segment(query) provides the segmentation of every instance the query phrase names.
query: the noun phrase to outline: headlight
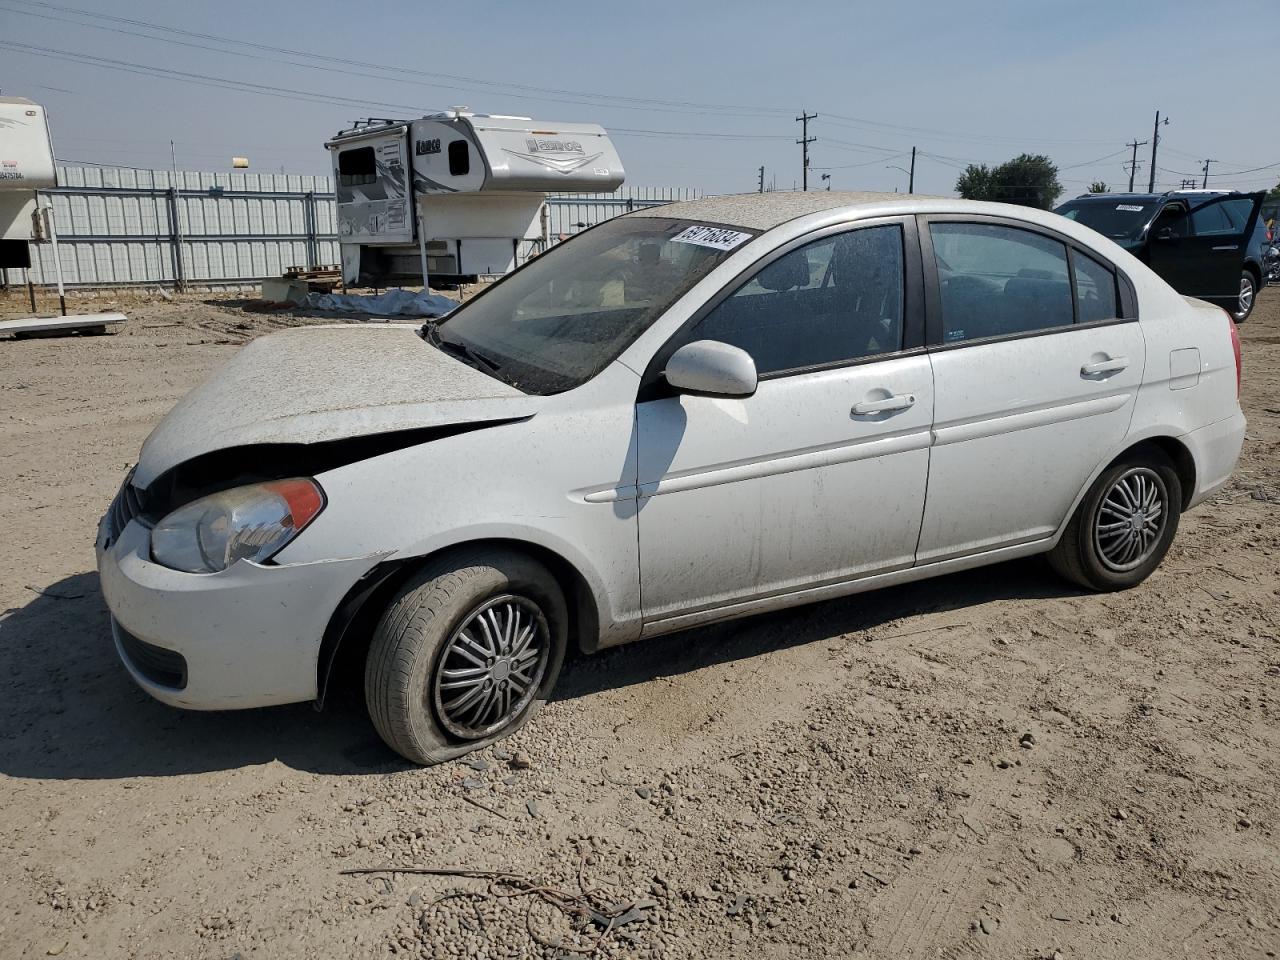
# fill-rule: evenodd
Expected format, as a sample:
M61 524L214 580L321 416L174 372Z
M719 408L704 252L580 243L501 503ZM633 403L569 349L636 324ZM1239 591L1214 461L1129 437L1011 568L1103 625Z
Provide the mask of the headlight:
M323 509L324 493L314 479L294 478L234 488L204 497L175 510L162 519L152 532L152 556L155 561L170 568L195 573L210 573L224 570L239 559L264 562L286 545Z

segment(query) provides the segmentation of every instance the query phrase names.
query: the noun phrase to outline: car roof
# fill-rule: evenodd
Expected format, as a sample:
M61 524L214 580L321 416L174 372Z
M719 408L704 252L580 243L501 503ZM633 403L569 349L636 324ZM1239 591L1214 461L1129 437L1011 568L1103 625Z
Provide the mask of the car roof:
M1195 188L1197 189L1182 189L1153 193L1148 192L1118 193L1086 193L1063 202L1063 204L1078 201L1103 203L1118 200L1131 200L1149 202L1164 200L1204 198L1220 196L1229 196L1242 193L1242 191L1234 190Z
M862 206L869 207L900 206L914 211L920 200L946 200L919 194L908 195L881 192L791 191L724 195L645 208L629 215L635 217L665 217L703 221L764 231L800 217L831 210ZM947 200L952 204L962 201Z

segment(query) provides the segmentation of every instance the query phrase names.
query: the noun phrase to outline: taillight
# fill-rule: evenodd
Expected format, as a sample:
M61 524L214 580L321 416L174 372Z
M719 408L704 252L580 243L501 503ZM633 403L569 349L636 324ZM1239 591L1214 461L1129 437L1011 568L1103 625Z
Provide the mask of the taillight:
M1228 323L1233 351L1237 375L1237 399L1239 399L1242 380L1242 370L1241 343L1237 326L1230 313L1224 310Z

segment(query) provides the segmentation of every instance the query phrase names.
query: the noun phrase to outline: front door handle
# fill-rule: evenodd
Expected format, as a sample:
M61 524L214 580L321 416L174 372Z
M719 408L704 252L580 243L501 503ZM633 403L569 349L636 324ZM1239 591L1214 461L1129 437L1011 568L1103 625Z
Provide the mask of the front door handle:
M1081 368L1081 375L1086 377L1120 372L1127 368L1129 364L1127 357L1116 357L1085 363Z
M1219 251L1236 251L1240 248L1238 244L1232 244L1230 245L1225 245L1213 246L1212 250L1216 252Z
M863 416L909 409L916 401L916 396L909 394L901 395L893 395L882 399L859 402L852 407L851 413L855 416Z

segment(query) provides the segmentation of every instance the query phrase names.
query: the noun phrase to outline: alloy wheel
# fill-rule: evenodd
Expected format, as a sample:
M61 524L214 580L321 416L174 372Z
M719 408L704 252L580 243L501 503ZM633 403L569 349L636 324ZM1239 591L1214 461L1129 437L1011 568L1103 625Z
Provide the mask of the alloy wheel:
M486 601L465 617L440 654L431 687L434 711L440 723L451 734L463 740L482 739L500 730L521 714L537 693L547 667L551 646L549 628L540 607L528 598L504 594Z
M1236 319L1244 319L1250 312L1253 304L1255 293L1253 280L1248 276L1242 276L1238 298L1238 308L1235 315Z
M1105 566L1116 572L1127 572L1146 562L1156 550L1168 519L1167 489L1159 474L1147 467L1135 467L1120 475L1100 502L1094 525L1094 539L1098 554Z

